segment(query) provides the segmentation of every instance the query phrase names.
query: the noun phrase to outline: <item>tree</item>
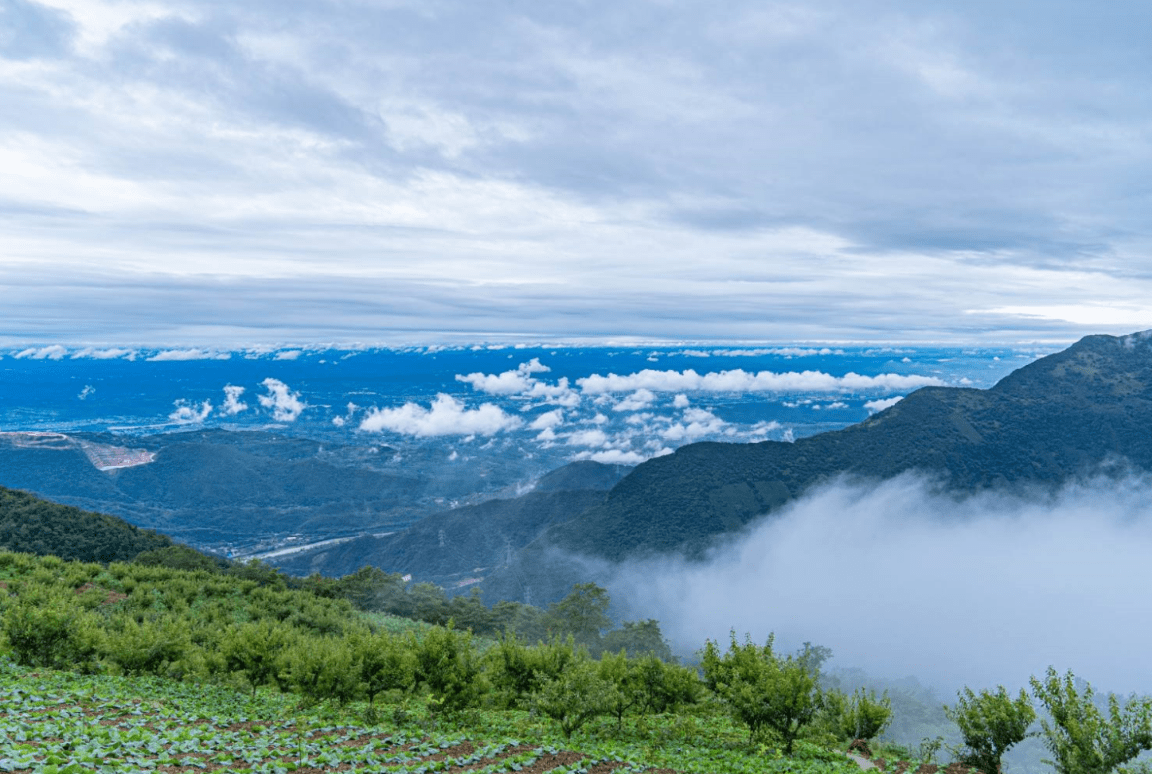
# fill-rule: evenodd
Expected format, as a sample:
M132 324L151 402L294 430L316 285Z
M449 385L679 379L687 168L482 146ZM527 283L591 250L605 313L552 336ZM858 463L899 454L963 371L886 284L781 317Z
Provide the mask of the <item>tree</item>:
M879 698L872 692L860 687L844 703L840 719L841 734L850 739L871 740L883 732L891 720L892 714L891 701L886 692Z
M604 652L616 652L622 648L626 650L629 657L635 658L644 655L651 654L665 661L672 660L672 652L660 629L658 621L651 619L638 622L626 621L618 628L604 634L602 645Z
M756 646L749 637L743 645L739 643L733 630L729 650L722 657L715 642L708 640L704 650L702 663L707 684L730 708L735 716L749 727L751 740L767 729L775 732L783 742L785 755L792 755L794 742L801 730L813 720L822 705L822 695L818 682L819 674L807 649L798 654L781 657L772 651L774 638L770 635L764 647Z
M86 671L94 661L101 639L93 614L83 609L73 591L43 586L24 586L20 591L16 600L7 605L1 622L3 634L18 663L29 666L40 666L58 669L77 669Z
M226 670L235 673L242 673L248 681L254 695L259 686L278 679L282 652L291 646L298 635L286 625L274 620L263 619L259 621L239 624L225 632L220 648Z
M1007 750L1024 739L1036 715L1031 702L1025 691L1021 690L1019 696L1013 699L1002 685L998 687L995 693L983 689L978 695L966 687L959 693L955 707L943 707L947 716L959 726L964 739L965 749L961 756L961 761L988 774L998 774L1001 769L1001 758Z
M454 713L476 705L483 692L481 681L481 662L472 644L471 633L455 631L452 621L445 627L435 627L426 632L418 642L414 634L409 633L408 646L415 656L415 676L417 681L427 686L431 694L430 709L441 712Z
M308 700L316 703L333 698L342 706L353 700L360 689L360 666L356 659L356 653L351 643L346 639L329 637L300 638L283 656L282 679Z
M608 592L594 583L575 584L571 593L561 601L552 605L548 613L548 622L554 634L565 635L571 634L578 645L583 645L594 653L599 653L601 632L612 624L607 614L610 601Z
M595 665L582 650L579 656L566 667L558 678L546 681L536 698L535 705L540 712L556 721L567 739L589 720L608 711L612 704L616 687L599 675Z
M1122 708L1116 695L1108 696L1108 718L1104 717L1094 703L1094 690L1085 682L1082 694L1076 687L1076 680L1070 670L1061 678L1053 667L1049 667L1043 681L1032 676L1030 680L1033 693L1049 712L1052 722L1041 720L1045 743L1054 758L1051 762L1059 774L1108 774L1152 747L1152 699L1145 697L1131 697Z
M410 691L415 684L415 656L401 640L385 632L353 637L351 642L357 665L358 663L360 681L371 707L374 702L374 698L381 693L391 690Z

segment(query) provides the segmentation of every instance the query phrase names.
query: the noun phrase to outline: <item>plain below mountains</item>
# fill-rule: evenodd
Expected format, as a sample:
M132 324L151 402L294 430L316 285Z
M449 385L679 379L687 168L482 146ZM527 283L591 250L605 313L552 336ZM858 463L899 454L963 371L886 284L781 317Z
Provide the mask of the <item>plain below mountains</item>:
M530 587L536 600L561 597L572 581L588 575L590 565L571 559L576 556L615 562L630 556L676 552L698 557L719 537L732 534L817 485L844 475L881 480L917 469L936 477L944 488L966 493L992 487L1057 486L1079 476L1152 467L1152 331L1123 337L1089 336L1063 351L1025 365L988 390L942 387L924 387L858 425L786 443L769 441L753 444L697 443L639 465L599 502L573 519L553 526L527 546L509 567L497 570L484 583L489 598L522 598L522 589Z

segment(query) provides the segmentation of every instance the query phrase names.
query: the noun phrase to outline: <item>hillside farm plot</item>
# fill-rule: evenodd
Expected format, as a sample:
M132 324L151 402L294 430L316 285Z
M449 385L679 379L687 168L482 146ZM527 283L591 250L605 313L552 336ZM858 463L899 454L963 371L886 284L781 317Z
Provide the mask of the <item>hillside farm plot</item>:
M421 774L428 772L535 772L607 774L646 770L624 761L599 759L583 754L509 740L483 744L451 731L431 736L368 726L332 725L295 711L291 697L261 695L254 699L227 689L191 686L170 681L130 680L49 672L27 672L6 668L0 678L0 771L69 774L83 772L268 772L347 772Z

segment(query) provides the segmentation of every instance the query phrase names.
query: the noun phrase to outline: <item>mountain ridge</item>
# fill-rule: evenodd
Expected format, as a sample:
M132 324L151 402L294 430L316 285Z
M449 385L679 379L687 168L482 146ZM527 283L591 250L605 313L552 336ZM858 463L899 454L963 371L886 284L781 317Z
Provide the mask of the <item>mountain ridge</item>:
M987 390L959 387L924 387L856 425L790 442L766 441L753 444L697 443L641 464L610 491L605 499L570 521L553 526L520 553L517 572L544 587L554 586L534 568L550 566L570 575L579 564L559 557L579 556L612 562L643 554L682 553L699 558L716 539L734 533L822 483L844 475L881 480L910 471L922 471L939 479L945 488L959 492L1038 485L1055 486L1120 459L1138 468L1152 470L1152 395L1152 331L1120 337L1097 335L1085 337L1070 347L1021 367ZM512 594L515 585L499 570L485 585L494 591Z

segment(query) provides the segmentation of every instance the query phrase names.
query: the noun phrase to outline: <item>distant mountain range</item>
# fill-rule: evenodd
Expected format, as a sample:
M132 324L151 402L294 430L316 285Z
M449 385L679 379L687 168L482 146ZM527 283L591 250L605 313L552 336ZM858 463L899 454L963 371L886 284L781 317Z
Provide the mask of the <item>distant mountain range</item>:
M960 491L1028 485L1055 486L1081 475L1128 469L1152 470L1152 331L1122 337L1088 336L1064 351L1033 361L986 390L942 387L921 388L887 409L854 426L786 443L770 441L751 444L697 443L639 465L607 494L605 499L569 521L553 526L522 551L511 568L497 570L484 584L490 598L518 598L518 588L532 587L535 600L560 597L574 580L591 571L573 556L616 561L635 555L677 552L697 557L719 537L732 534L821 483L843 475L882 480L915 469L936 476L944 487Z
M115 513L183 540L289 530L348 535L388 531L269 560L292 572L343 575L368 564L452 587L469 586L481 579L486 600L517 599L538 604L562 597L573 583L596 575L596 564L646 554L681 553L697 557L718 539L737 532L817 485L844 476L880 480L918 469L936 477L942 486L963 493L993 487L1056 486L1078 476L1152 466L1152 336L1151 332L1121 337L1089 336L1066 350L1032 362L988 389L925 387L855 426L794 441L745 444L696 443L632 468L588 462L572 463L543 476L530 492L428 514L424 480L377 463L363 448L325 447L315 442L258 432L205 431L144 437L136 450L118 449L119 436L75 435L72 440L0 438L0 484L29 489L50 498Z

